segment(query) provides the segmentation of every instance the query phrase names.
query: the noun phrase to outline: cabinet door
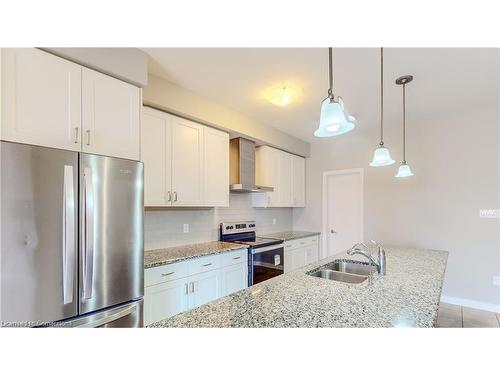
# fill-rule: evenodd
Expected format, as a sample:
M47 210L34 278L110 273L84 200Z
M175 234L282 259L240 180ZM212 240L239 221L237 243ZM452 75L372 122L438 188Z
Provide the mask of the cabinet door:
M81 66L35 48L22 48L18 49L2 49L2 88L2 123L1 136L3 140L75 151L81 151L81 78L82 70Z
M291 266L291 270L293 270L297 269L306 265L306 249L307 248L303 247L291 251L291 256L290 260Z
M98 72L83 67L82 82L82 112L83 144L82 151L90 153L136 160L140 158L139 152L140 144L140 89L132 85Z
M190 121L172 116L172 134L171 138L172 146L171 158L172 162L172 185L173 201L172 205L177 206L202 206L203 204L203 134L203 126Z
M279 206L286 207L293 207L293 184L292 180L293 174L293 163L292 159L293 155L282 151L278 151L279 155Z
M285 248L284 257L284 273L287 273L291 271L292 269L292 254L293 250L288 250L288 252Z
M142 130L141 145L141 159L144 163L144 198L145 206L170 206L172 198L171 191L171 122L172 116L163 112L146 107L143 110Z
M206 272L194 275L189 279L190 283L190 294L189 308L195 308L199 306L214 300L220 297L220 277L221 273L220 270L215 270Z
M274 191L272 192L253 194L257 198L254 202L254 207L276 207L280 205L280 176L279 172L280 164L279 150L266 146L257 147L256 154L256 184L266 186L273 187Z
M205 127L204 134L204 205L209 206L229 206L229 134L209 127Z
M306 265L309 264L316 262L319 260L319 253L317 244L316 244L306 247Z
M231 294L246 288L248 285L248 263L240 263L234 265L225 267L221 269L221 297Z
M293 190L293 207L305 207L305 159L301 157L293 155L292 157L293 169L292 177L293 183L292 182Z
M145 325L153 323L177 314L186 311L188 308L188 279L184 278L154 285L145 288L144 299L144 315Z

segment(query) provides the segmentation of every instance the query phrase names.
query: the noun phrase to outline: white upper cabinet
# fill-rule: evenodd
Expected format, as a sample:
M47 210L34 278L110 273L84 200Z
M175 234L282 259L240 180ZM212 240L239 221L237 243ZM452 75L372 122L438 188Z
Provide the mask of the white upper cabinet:
M299 156L293 155L292 156L293 170L292 174L293 194L293 207L305 207L305 158Z
M215 129L206 127L204 130L204 192L205 204L209 206L229 206L229 134Z
M152 108L144 107L143 112L142 145L141 149L145 172L145 206L159 207L164 206L196 207L209 206L228 206L229 202L229 134L169 114Z
M134 86L93 70L83 68L82 77L82 143L84 152L117 157L135 160L139 160L140 110L141 106L140 89Z
M35 48L2 49L2 130L1 135L3 140L50 147L74 151L82 151L96 154L139 160L141 89L111 77L83 67L79 65Z
M279 197L280 206L290 207L293 206L293 166L292 159L293 155L285 152L279 152Z
M172 151L172 205L177 206L199 206L203 205L203 138L203 126L187 120L176 117L172 118L172 133L171 137Z
M257 148L256 153L256 183L260 185L273 187L275 191L266 193L254 193L252 196L253 207L303 207L305 204L305 159L295 155L267 146L262 146Z
M280 164L280 151L271 147L261 146L256 149L255 162L256 160L256 184L259 185L272 187L274 188L273 192L253 194L252 199L254 202L254 206L263 207L276 207L280 206L280 176L279 172Z
M2 124L1 135L3 140L76 151L80 151L81 147L81 78L82 70L81 66L34 48L23 48L19 49L2 49Z
M143 107L142 133L141 137L142 147L142 160L145 166L144 171L144 192L145 206L165 206L171 204L171 125L172 117L166 113L154 110L150 108Z

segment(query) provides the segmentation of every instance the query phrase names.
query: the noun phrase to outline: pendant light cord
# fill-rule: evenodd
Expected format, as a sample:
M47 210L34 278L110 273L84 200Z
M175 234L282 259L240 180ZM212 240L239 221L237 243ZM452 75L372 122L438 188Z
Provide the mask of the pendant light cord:
M403 84L403 164L406 164L405 153L405 149L406 129L406 84Z
M332 52L333 48L331 47L329 47L329 86L328 95L332 101L334 99L333 92L333 63Z
M381 78L380 87L381 103L381 107L380 114L381 112L380 127L380 146L384 146L383 137L383 128L384 108L384 101L383 76L383 48L382 46L380 50L381 52L381 62L380 66Z

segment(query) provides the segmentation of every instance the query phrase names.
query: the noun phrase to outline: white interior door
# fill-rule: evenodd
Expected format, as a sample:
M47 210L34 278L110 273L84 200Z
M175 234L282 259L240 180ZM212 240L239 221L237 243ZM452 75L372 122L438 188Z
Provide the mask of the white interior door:
M330 256L348 249L358 242L361 242L363 238L363 169L354 169L341 171L327 172L324 175L323 187L324 191L323 196L323 203L325 211L323 219L323 232L325 236L323 254L325 256Z

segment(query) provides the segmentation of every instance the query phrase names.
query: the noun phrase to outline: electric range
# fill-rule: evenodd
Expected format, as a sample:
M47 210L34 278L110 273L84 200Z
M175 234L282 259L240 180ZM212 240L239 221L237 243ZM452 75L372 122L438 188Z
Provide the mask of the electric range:
M248 245L248 286L254 285L258 283L283 274L284 270L284 249L283 240L256 236L256 221L239 221L237 222L224 222L220 224L220 237L221 241L230 242Z

